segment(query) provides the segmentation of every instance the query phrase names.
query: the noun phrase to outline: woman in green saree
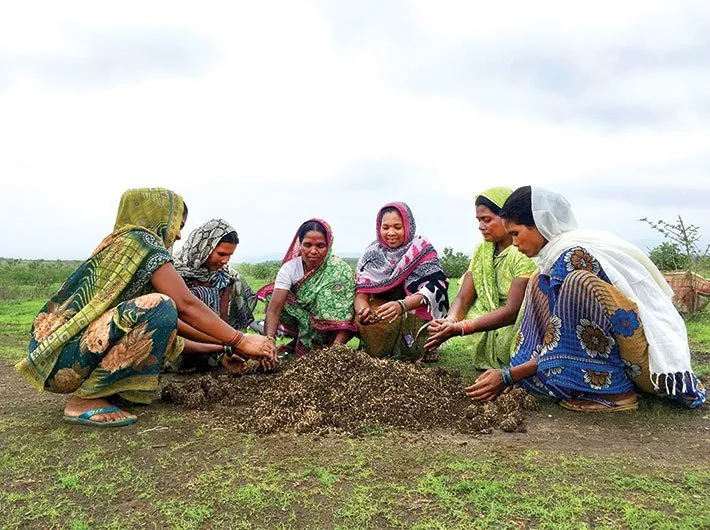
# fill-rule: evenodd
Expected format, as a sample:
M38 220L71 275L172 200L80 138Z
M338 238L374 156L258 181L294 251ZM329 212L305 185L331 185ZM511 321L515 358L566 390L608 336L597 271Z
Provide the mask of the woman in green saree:
M468 335L467 346L473 350L473 366L480 369L497 368L508 364L516 331L515 323L521 308L528 279L536 269L535 263L512 246L512 239L505 229L498 214L505 201L513 191L503 187L496 187L485 191L475 197L476 215L484 241L478 245L474 252L469 270L464 276L460 290L452 304L447 319L433 321L429 329L429 337L424 349L431 351L453 336Z
M258 290L257 297L267 303L265 318L265 334L274 339L278 328L295 340L285 349L292 350L298 358L308 353L312 348L336 343L343 344L349 340L355 330L353 305L355 282L353 270L349 265L332 253L333 236L329 224L319 219L310 219L300 226L283 260L275 281Z
M69 422L100 426L121 426L133 423L137 417L113 405L108 399L117 396L134 403L150 403L158 387L158 377L166 360L174 360L180 353L211 354L219 351L257 357L272 356L273 344L264 337L244 335L232 328L192 295L174 268L169 250L179 235L188 211L181 197L172 191L158 188L128 190L123 194L113 232L102 241L92 255L73 272L60 289L41 309L33 324L28 356L16 365L17 371L39 390L71 394L64 410L64 419Z

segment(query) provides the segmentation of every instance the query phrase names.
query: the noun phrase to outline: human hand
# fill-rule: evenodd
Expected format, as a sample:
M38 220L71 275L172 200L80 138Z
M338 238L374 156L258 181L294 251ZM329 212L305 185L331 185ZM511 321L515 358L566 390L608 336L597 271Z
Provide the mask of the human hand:
M248 334L244 334L243 338L236 347L237 351L250 357L263 358L271 358L275 357L275 344L273 338L258 335Z
M365 306L356 313L356 319L363 325L367 325L376 322L375 315L371 313L369 306Z
M474 384L466 388L466 394L474 400L479 401L489 401L495 397L503 388L504 386L500 369L489 369L476 379Z
M380 306L377 310L375 314L376 317L381 320L386 320L390 323L394 322L396 319L398 317L404 313L404 309L401 304L397 301L391 301L393 302L388 302Z
M265 370L269 371L275 368L279 363L278 353L278 349L276 346L276 341L275 337L267 336L266 338L270 343L271 347L271 351L270 356L261 359L261 362Z
M443 323L447 322L447 320L445 319L435 319L431 321L430 322L428 330L430 336L437 333Z
M424 347L425 351L429 352L434 350L451 337L461 334L461 323L444 320L433 321L429 328L429 335ZM434 322L437 322L437 327L434 329Z

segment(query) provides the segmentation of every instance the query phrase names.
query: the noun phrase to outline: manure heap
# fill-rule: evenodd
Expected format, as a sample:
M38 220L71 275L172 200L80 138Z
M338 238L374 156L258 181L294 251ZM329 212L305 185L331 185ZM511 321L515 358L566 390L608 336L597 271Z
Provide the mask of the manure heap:
M213 404L236 407L235 418L239 430L263 434L279 432L360 434L374 429L391 427L413 431L444 428L466 433L487 433L496 428L511 432L524 430L523 417L525 411L538 409L537 401L523 390L517 388L486 404L474 403L464 393L465 383L458 372L389 360L376 359L343 345L334 346L314 351L274 374L234 377L227 375L207 376L166 385L162 392L163 399L190 408L206 408Z

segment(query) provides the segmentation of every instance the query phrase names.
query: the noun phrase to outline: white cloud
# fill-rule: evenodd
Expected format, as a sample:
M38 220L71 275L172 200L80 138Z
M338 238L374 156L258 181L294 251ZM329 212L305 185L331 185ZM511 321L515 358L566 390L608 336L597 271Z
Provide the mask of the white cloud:
M563 2L443 2L411 3L380 16L369 7L305 2L126 2L15 3L0 16L0 78L0 223L15 228L0 235L0 255L82 258L111 227L120 192L129 187L160 185L178 190L191 205L188 229L211 217L225 216L240 230L242 256L281 253L300 220L319 214L331 220L340 252L359 252L370 239L376 206L396 198L410 202L422 230L438 246L470 250L477 238L470 199L476 191L497 184L516 186L531 183L557 187L569 195L585 224L608 229L641 243L647 230L634 220L649 209L673 216L677 210L702 225L703 210L678 202L660 211L648 194L612 202L615 185L631 196L634 189L673 187L707 193L710 76L702 58L686 51L703 49L710 12L704 3L635 2L582 4ZM55 236L40 243L35 237L50 225ZM595 199L590 190L605 191Z

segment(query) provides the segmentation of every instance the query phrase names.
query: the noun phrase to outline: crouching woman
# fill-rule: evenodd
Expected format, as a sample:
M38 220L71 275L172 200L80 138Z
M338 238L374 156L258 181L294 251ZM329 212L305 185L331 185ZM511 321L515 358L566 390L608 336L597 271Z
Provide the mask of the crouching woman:
M146 404L151 402L158 387L158 379L165 361L175 359L180 353L211 354L218 351L260 357L272 355L273 343L263 337L243 335L224 322L191 293L174 268L169 250L179 235L188 211L181 197L172 191L155 188L130 190L123 194L113 232L106 237L88 259L75 270L58 291L43 307L34 321L27 357L16 365L17 371L39 390L71 394L64 410L64 419L70 422L105 427L128 425L136 420L136 416L114 405L110 400L118 396L129 402ZM203 342L197 342L177 336L181 335Z

